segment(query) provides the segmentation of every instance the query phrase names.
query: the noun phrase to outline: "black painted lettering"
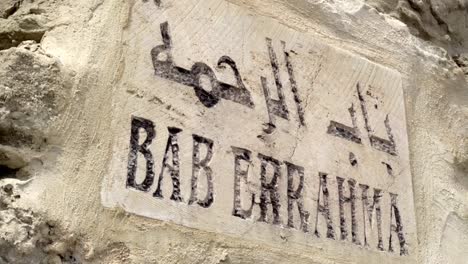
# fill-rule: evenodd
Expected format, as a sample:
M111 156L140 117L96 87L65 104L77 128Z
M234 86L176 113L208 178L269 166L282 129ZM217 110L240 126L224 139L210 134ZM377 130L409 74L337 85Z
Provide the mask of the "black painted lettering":
M352 152L350 152L349 155L349 161L351 165L352 166L354 167L358 165L358 161L355 154Z
M281 224L280 213L280 196L278 190L278 182L281 176L280 162L274 158L266 156L262 154L258 154L258 157L261 161L261 171L260 175L261 185L260 204L259 205L261 210L260 215L259 222L268 222L267 216L268 208L268 204L272 204L272 211L273 219L272 224L278 225ZM272 178L270 182L267 181L267 168L269 164L273 169L273 174Z
M397 199L398 195L396 194L390 193L391 200L390 219L390 227L389 246L388 250L392 252L394 251L393 246L393 233L396 233L399 241L400 251L400 255L406 255L408 254L408 250L406 246L406 241L404 236L403 227L401 219L401 215L397 205Z
M382 196L381 194L381 190L377 189L374 189L373 199L372 204L369 202L369 198L368 194L369 186L360 184L360 187L362 191L362 198L363 220L364 242L364 246L369 246L369 236L371 232L373 224L373 214L375 210L375 215L377 228L378 242L377 248L382 251L384 250L383 246L382 231L382 227L381 210L380 201Z
M191 191L191 196L189 200L189 204L193 204L195 202L202 207L206 208L210 206L214 201L213 184L213 179L212 170L209 164L213 156L213 141L209 139L197 135L193 135L193 145L192 168ZM199 200L197 187L199 174L202 169L205 173L207 181L207 192L204 200ZM202 160L200 157L200 146L201 144L205 145L207 149L207 154Z
M290 57L290 53L286 51L285 46L285 42L282 41L283 48L285 57L286 67L288 72L291 88L294 98L295 104L296 102L297 111L300 123L303 127L305 125L304 110L302 105L302 101L300 98L294 73Z
M251 151L242 148L232 147L233 154L235 155L234 182L234 198L233 215L240 218L245 219L251 216L254 203L255 199L255 194L252 194L250 209L246 210L242 209L241 192L241 182L244 181L244 184L248 184L248 173L251 162ZM242 169L242 163L247 163L247 166L245 170Z
M222 56L218 61L218 68L225 69L226 67L225 65L229 66L233 72L237 83L237 87L234 87L228 84L219 81L220 88L219 89L219 94L222 98L233 101L237 103L241 104L250 108L254 108L254 104L251 97L250 93L244 84L242 78L234 60L228 56Z
M294 203L296 203L299 212L300 220L300 229L304 232L308 232L309 224L309 213L304 208L303 194L304 186L304 168L287 162L285 162L287 167L288 177L288 228L294 228ZM299 180L297 189L294 189L294 176L297 172Z
M158 7L162 6L161 5L161 0L153 0L154 4ZM145 3L149 1L147 0L143 0L144 3L145 1Z
M219 83L212 69L206 64L201 62L197 62L192 66L191 73L193 77L193 85L195 93L198 98L203 105L208 108L212 107L218 103L219 99L218 94L219 96ZM204 89L201 79L202 76L209 78L210 88Z
M173 190L172 194L170 198L172 200L181 202L184 199L181 197L180 184L180 168L179 151L179 147L177 138L177 134L183 130L173 127L168 127L169 135L160 173L158 183L157 189L153 195L154 197L163 198L162 189L162 184L166 167L170 173L172 181L173 186ZM168 161L170 152L172 155L172 165L170 165Z
M232 69L236 79L238 87L219 81L214 72L208 65L202 62L197 62L188 70L174 64L172 53L172 42L168 23L164 22L160 26L163 44L155 47L151 50L151 54L155 75L181 84L186 86L190 86L194 88L195 94L203 105L208 108L215 106L219 102L220 98L238 103L253 109L254 105L250 93L244 85L238 69L233 59L227 56L222 56L218 62L217 68L224 69L226 64ZM202 82L203 77L208 79L209 87L204 87L206 83Z
M261 77L261 82L263 89L267 107L269 118L268 128L264 130L267 133L272 133L276 127L275 120L276 120L275 115L285 119L289 120L289 113L286 105L284 96L283 91L283 85L280 78L278 62L276 54L273 48L271 39L267 38L266 40L274 78L277 90L278 99L272 99L267 83L267 79L265 77Z
M163 42L163 45L156 46L151 50L151 54L153 65L155 71L155 75L180 83L184 85L191 86L194 82L191 72L175 65L173 60L172 51L172 42L168 22L163 22L165 23L160 24L160 28Z
M317 210L316 217L315 232L314 232L317 237L320 237L320 234L318 230L318 224L319 214L323 216L325 219L327 227L327 238L335 239L335 235L333 227L333 223L329 206L329 192L327 186L327 173L319 173L319 187L317 201ZM323 204L320 203L323 198Z
M353 103L350 108L348 110L350 114L352 122L352 127L339 123L335 121L330 121L330 124L328 128L327 133L353 142L358 144L362 144L362 141L360 136L359 135L359 131L357 127L357 122Z
M397 155L396 146L392 132L389 122L388 114L384 122L386 128L387 134L389 139L383 139L374 135L371 127L370 127L368 114L365 100L363 94L362 96L361 88L359 83L357 83L357 90L358 96L361 106L361 110L364 118L365 126L368 133L370 142L372 147L376 149L387 153L395 156Z
M384 165L385 165L388 175L393 177L394 176L393 171L393 170L392 166L388 163L384 162L380 162Z
M133 116L131 122L130 149L128 159L128 166L127 179L126 186L142 191L147 192L152 185L154 180L154 170L153 172L154 163L153 156L151 152L148 148L152 141L155 137L155 127L152 121L142 118ZM136 183L135 179L137 167L138 153L139 151L144 157L146 161L146 174L145 178L141 184ZM146 132L146 138L144 142L139 146L139 133L141 128Z
M351 211L351 228L352 242L360 246L359 240L357 236L357 231L358 225L357 227L356 208L356 198L355 191L356 181L352 179L348 179L349 193L349 197L345 197L344 192L344 179L340 177L337 177L338 188L339 202L340 224L341 240L347 240L348 235L348 231L345 214L344 206L349 203Z

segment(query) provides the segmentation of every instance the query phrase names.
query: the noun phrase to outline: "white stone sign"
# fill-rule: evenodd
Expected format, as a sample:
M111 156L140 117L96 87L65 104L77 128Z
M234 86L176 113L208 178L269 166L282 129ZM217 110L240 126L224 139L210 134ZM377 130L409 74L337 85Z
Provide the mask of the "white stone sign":
M411 263L415 257L416 231L402 83L399 73L320 42L312 35L300 32L221 0L169 0L165 2L142 1L135 4L124 38L124 56L120 82L115 87L113 124L115 137L111 161L102 189L103 204L108 207L120 207L128 212L189 227L275 245L286 245L299 250L312 250L330 256L330 263L367 257L370 263L385 254L389 263Z

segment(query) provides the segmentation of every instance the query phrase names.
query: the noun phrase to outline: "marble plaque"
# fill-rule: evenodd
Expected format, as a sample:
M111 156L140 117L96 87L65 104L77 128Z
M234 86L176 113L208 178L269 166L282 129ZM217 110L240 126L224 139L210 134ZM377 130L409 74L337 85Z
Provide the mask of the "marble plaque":
M302 32L228 2L219 0L179 0L175 1L136 1L124 36L121 80L115 85L113 125L114 139L109 168L103 183L102 200L105 207L120 208L131 213L196 229L223 234L251 241L291 247L296 250L308 250L329 256L331 264L345 260L355 263L364 258L385 263L411 263L415 260L416 230L404 103L401 75L397 72L340 49L324 44L317 36Z

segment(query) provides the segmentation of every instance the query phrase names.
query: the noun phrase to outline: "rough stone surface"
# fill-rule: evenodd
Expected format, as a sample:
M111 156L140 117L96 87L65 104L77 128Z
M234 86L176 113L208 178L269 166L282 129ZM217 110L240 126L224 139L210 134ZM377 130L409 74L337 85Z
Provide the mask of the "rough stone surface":
M156 41L160 39L159 24L148 20L135 29L136 21L148 19L137 7L147 5L146 9L169 10L174 4L172 0L150 1L85 0L81 1L8 0L0 2L0 244L0 262L15 263L337 263L342 257L334 259L317 252L296 249L286 242L275 244L196 229L131 214L118 207L110 209L102 205L101 191L111 165L114 146L128 143L128 139L115 138L116 125L113 116L126 104L115 95L122 83L128 60L139 60L127 52L131 44L128 29L136 37L150 26ZM405 101L412 183L418 241L413 244L415 263L464 263L468 241L468 150L467 17L467 2L459 0L380 0L319 0L209 0L205 1L184 1L189 6L211 7L213 15L204 19L221 24L224 10L216 9L226 3L261 20L274 20L284 29L312 36L322 43L348 52L401 73ZM348 250L362 257L354 263L381 263L389 260L387 253L370 257L365 250L344 247L343 254ZM150 100L147 91L140 87L127 87L129 96ZM228 40L218 39L211 43L201 43L208 55L217 50L217 44ZM189 17L197 8L183 10ZM183 105L170 106L174 113ZM199 23L193 23L189 30L195 30ZM267 31L276 32L274 27L268 27ZM207 28L196 31L201 35ZM184 32L180 27L173 32ZM239 36L240 47L244 36Z
M28 182L19 182L14 180L4 181L0 191L1 195L0 202L0 227L2 231L0 238L0 263L79 263L80 259L78 251L78 242L76 237L72 234L66 234L62 232L60 227L55 223L34 212L30 209L25 209L19 203L22 195L28 195L22 190Z

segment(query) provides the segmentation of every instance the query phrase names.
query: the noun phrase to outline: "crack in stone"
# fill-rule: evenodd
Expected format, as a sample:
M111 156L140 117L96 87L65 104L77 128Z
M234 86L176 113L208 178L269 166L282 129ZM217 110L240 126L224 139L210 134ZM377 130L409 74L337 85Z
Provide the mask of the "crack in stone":
M5 19L9 19L8 18L16 13L19 9L22 4L23 0L18 0L10 7L5 10L3 16L1 16Z

